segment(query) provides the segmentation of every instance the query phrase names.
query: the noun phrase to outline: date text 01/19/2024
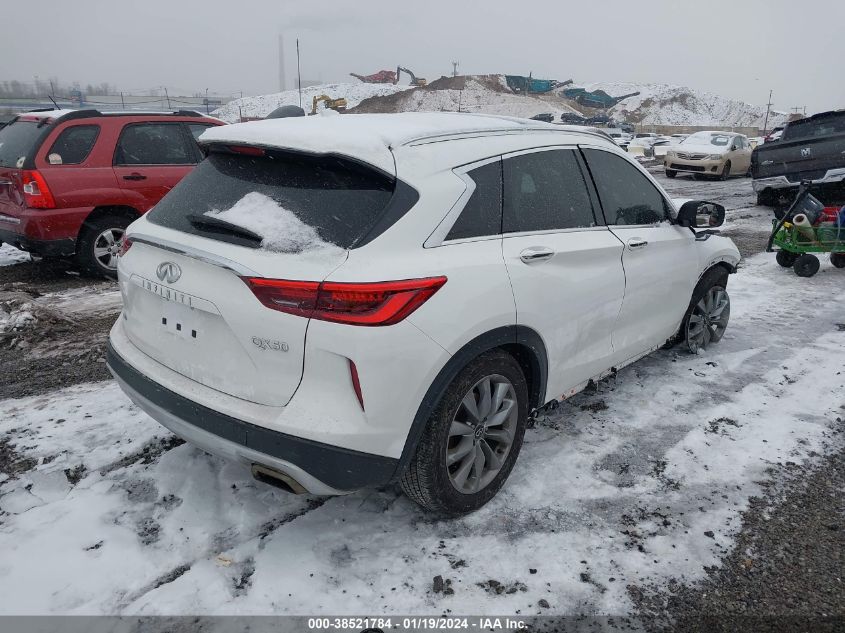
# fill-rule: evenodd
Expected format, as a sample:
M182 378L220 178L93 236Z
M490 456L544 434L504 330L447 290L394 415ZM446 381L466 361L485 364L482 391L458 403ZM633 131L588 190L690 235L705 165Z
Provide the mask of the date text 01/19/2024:
M365 631L369 633L392 631L406 631L479 630L494 630L517 631L526 629L526 624L523 620L507 617L479 617L475 618L459 617L429 617L422 616L397 618L385 617L338 617L308 618L308 630L347 631Z

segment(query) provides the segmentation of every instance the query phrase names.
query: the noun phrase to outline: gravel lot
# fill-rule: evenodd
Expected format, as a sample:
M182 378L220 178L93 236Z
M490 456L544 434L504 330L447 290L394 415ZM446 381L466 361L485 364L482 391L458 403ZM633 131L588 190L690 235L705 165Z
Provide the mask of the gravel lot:
M120 588L113 599L95 602L82 591L69 592L60 584L35 612L85 613L106 612L179 614L204 610L188 579L222 551L228 588L224 595L252 613L262 604L278 612L283 607L266 597L271 578L259 563L269 553L285 564L304 569L321 558L299 560L280 549L282 540L310 547L309 538L331 545L326 565L336 570L330 595L355 591L376 610L389 605L456 613L478 610L443 601L446 588L467 591L483 609L542 614L550 602L552 612L623 615L628 625L652 631L752 630L765 624L772 630L825 630L845 619L845 502L845 399L833 397L805 420L824 429L813 439L797 439L797 449L771 459L755 495L730 499L737 517L735 528L726 508L716 510L702 540L716 547L702 579L649 583L647 574L626 576L626 558L650 548L656 558L671 560L669 552L656 553L661 537L698 555L682 534L701 525L689 512L733 493L710 484L680 490L662 455L677 439L678 431L661 430L651 441L641 428L625 429L623 412L615 410L614 402L644 401L649 383L674 370L678 383L692 371L715 390L703 402L714 412L728 390L732 355L746 353L728 340L725 357L707 363L665 351L630 370L626 382L605 384L566 403L557 415L539 420L528 447L541 465L553 459L551 440L574 442L583 453L608 442L624 441L609 455L573 464L571 474L582 468L631 495L619 507L576 496L572 500L589 508L585 516L557 503L547 508L531 498L537 484L514 482L514 491L502 497L506 514L478 516L450 524L422 518L392 490L331 500L292 497L255 484L236 469L174 440L124 400L109 381L103 360L104 340L119 311L119 296L113 283L82 278L61 263L45 266L23 261L0 267L0 311L34 316L0 332L0 406L9 421L0 431L0 541L42 509L26 495L62 504L58 514L74 514L72 500L94 502L95 487L124 491L130 505L106 510L92 531L91 553L109 549L94 534L103 521L129 527L141 544L147 578L139 586ZM673 197L711 199L728 207L724 233L733 237L745 258L762 252L771 225L772 211L755 206L749 178L715 182L679 177L670 181L651 168ZM446 572L412 581L384 572L388 585L345 572L352 560L367 570L385 562L362 563L359 543L379 543L381 530L405 530L410 525L420 538L420 546L396 554L404 568L432 567L431 559L447 561ZM498 535L518 546L522 534L541 535L541 570L499 568L497 575L478 576L476 543L465 541L465 535ZM75 384L80 391L61 392L80 421L101 415L87 396L99 392L107 414L131 420L130 435L106 425L92 429L90 454L83 441L48 429L65 422L54 395ZM814 394L788 392L814 365L786 367L786 346L772 342L770 357L760 358L760 375L783 362L783 389L792 399ZM554 541L589 520L627 542L601 548L574 538ZM210 477L211 483L197 481L192 502L162 475L191 468ZM805 295L793 307L773 306L770 314L746 315L752 322L792 325ZM738 425L732 417L710 417L709 442L725 441L726 452ZM845 322L821 311L826 337L845 336ZM545 574L559 566L576 568L575 585L560 584ZM738 393L760 376L746 368L732 389ZM841 272L829 270L818 279L829 294ZM110 452L98 458L99 444L125 445L117 461ZM341 520L361 526L331 542ZM255 519L247 524L242 514L227 524L232 504ZM61 481L46 480L49 463L55 462ZM619 595L634 605L632 612L618 613ZM38 411L37 427L23 428L18 420L28 420ZM173 544L191 533L187 563L184 547ZM16 607L0 598L0 613L16 612ZM825 339L815 352L840 349ZM213 500L216 509L210 516L201 499ZM538 581L548 578L548 592L538 594ZM532 509L511 513L518 499ZM187 517L175 521L184 498ZM110 582L119 586L124 580L116 570ZM517 610L513 601L525 594L526 602ZM2 247L0 258L11 259L9 247ZM208 596L214 601L218 587L211 584ZM702 630L700 617L714 616ZM721 527L733 538L722 540ZM643 493L643 480L654 486Z

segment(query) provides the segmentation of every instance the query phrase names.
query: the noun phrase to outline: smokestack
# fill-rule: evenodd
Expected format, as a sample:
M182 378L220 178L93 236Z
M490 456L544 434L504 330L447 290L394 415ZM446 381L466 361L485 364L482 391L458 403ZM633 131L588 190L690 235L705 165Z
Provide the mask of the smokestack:
M278 37L279 72L279 83L280 91L286 90L285 62L284 55L284 44L283 35L281 32Z

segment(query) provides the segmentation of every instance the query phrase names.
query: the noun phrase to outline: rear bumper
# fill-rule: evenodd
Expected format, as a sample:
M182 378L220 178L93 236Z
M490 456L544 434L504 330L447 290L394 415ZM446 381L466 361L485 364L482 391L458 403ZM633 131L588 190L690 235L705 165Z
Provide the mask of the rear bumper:
M209 408L173 392L143 375L127 363L110 344L107 351L107 366L127 395L146 413L177 435L211 453L248 464L260 465L282 473L294 480L308 492L314 494L340 494L362 488L386 483L391 480L398 464L397 459L345 449L297 437L245 422Z
M65 238L67 239L48 240L33 239L13 230L6 228L13 223L6 221L5 223L0 216L0 242L9 244L21 250L34 253L38 255L49 257L66 257L71 256L75 253L76 245L75 239Z
M777 176L773 177L754 179L752 185L754 192L758 193L768 189L770 190L799 187L800 182L796 181L791 181L785 176ZM839 168L828 170L823 177L810 180L811 183L816 185L827 184L831 184L845 182L845 168Z
M49 209L16 209L6 212L0 211L0 234L4 235L1 239L22 249L45 255L72 255L75 251L75 243L84 222L95 207L80 207Z

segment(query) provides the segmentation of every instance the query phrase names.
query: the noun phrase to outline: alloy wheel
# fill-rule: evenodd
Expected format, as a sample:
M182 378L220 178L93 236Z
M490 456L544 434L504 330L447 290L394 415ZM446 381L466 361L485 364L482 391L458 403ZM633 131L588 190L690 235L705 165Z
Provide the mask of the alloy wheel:
M451 423L446 449L446 465L450 481L457 491L464 494L477 493L491 483L503 466L513 444L518 422L518 408L515 390L511 382L503 376L497 374L484 377L469 390L460 403Z
M721 339L728 324L730 313L730 301L727 291L723 288L716 286L709 289L696 305L689 317L687 325L686 338L688 346L691 352L696 353L701 349L705 349L710 342L716 343Z
M100 266L108 270L112 271L116 269L120 242L125 230L118 228L109 228L100 233L94 241L93 248L94 258Z

